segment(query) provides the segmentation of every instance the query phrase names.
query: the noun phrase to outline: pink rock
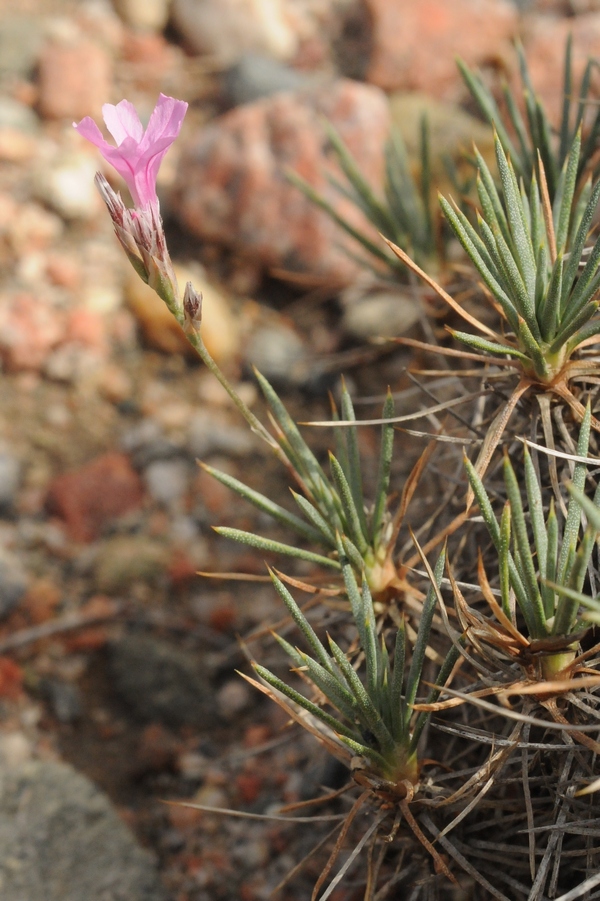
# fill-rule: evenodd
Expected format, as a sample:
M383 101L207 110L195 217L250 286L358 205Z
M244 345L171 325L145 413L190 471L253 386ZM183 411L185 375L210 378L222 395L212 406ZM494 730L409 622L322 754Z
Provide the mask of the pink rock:
M530 75L536 92L542 101L553 123L558 124L562 107L565 43L570 32L573 38L573 59L574 89L578 90L588 57L597 57L600 44L600 13L591 13L567 19L544 16L531 16L526 22L524 41ZM595 116L595 106L592 111Z
M39 110L45 118L78 120L88 115L99 117L102 105L112 96L112 66L110 57L101 45L90 39L71 33L50 39L43 48L39 62Z
M38 371L43 365L52 350L64 336L64 314L45 302L42 297L25 294L0 296L0 358L8 371Z
M365 227L364 219L354 206L332 191L326 179L326 170L339 172L332 162L322 122L326 117L342 136L368 181L380 192L383 178L383 149L390 123L386 97L376 88L348 80L340 80L330 85L294 93L282 93L232 110L194 137L183 150L173 201L175 211L191 231L203 240L223 244L266 267L277 267L346 282L356 272L356 265L339 247L346 242L341 229L285 179L287 171L294 170L337 205L352 221Z
M90 542L99 537L105 527L113 520L140 507L144 496L143 482L125 455L118 453L109 453L95 459L79 469L62 474L52 481L48 490L46 505L49 511L63 520L67 532L72 540L80 542Z
M453 99L461 81L455 63L455 57L460 56L471 66L477 66L503 58L510 50L510 40L516 35L518 16L515 5L507 0L453 0L452 4L445 0L366 0L372 22L372 54L366 80L386 90L420 90L442 99Z
M107 338L104 318L94 311L83 308L74 308L68 313L65 334L65 342L75 342L88 348L103 356L107 353Z

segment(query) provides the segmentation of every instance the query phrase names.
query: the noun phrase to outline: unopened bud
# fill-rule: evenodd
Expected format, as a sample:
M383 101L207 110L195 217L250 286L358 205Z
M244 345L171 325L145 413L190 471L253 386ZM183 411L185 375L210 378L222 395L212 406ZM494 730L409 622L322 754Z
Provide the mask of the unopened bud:
M110 214L117 237L133 266L142 279L160 296L175 315L180 314L177 282L167 247L158 201L149 202L145 207L130 209L125 206L120 196L110 186L104 176L99 173L96 176L96 183Z
M202 318L202 302L203 298L202 293L197 292L189 280L186 284L183 299L184 321L186 328L194 332L199 331Z

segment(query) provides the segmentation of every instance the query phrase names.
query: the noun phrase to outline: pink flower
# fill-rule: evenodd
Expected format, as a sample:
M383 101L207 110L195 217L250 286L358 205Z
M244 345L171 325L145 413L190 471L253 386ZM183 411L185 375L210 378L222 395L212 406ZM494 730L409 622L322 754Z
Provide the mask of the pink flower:
M136 207L145 207L148 203L157 203L156 180L161 162L170 146L178 136L188 106L186 102L160 94L145 131L134 106L126 99L115 105L105 104L102 109L105 125L115 140L116 146L109 144L103 137L96 123L89 116L74 124L77 131L97 147L106 161L116 169L126 182Z

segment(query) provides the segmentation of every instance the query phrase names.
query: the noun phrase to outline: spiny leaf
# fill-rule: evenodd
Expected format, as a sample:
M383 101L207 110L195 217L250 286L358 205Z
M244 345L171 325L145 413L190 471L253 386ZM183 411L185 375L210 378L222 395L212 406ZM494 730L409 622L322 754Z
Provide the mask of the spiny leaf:
M217 480L240 495L259 509L270 515L282 524L290 528L310 541L321 541L321 534L314 528L282 507L260 493L252 489L233 477L201 462L202 468Z
M558 557L558 523L554 506L554 499L552 498L550 502L550 507L547 522L547 534L548 538L547 553L547 559L545 571L545 581L552 583L556 581L556 569ZM551 618L555 613L555 597L553 589L542 583L541 590L544 602L544 606L547 618Z
M568 576L568 557L570 548L576 546L581 520L581 506L573 492L568 507L557 571L557 581L561 584L566 584ZM588 452L591 424L591 409L589 402L581 425L577 449L577 456L587 457ZM573 479L573 486L581 492L584 487L586 475L586 464L577 463L574 468Z
M293 620L301 631L313 652L322 666L331 673L332 671L332 666L330 658L324 647L288 589L275 573L271 571L270 576L276 590L286 606Z
M360 530L365 540L368 541L368 529L365 516L360 455L358 445L358 435L356 426L344 429L348 460L348 470L346 474L351 491L360 526ZM350 421L355 421L355 414L350 395L342 379L341 412L343 420Z
M458 239L469 256L492 294L502 306L506 305L512 306L512 302L485 263L471 235L461 222L459 217L445 198L439 194L439 202L449 223Z
M405 703L408 708L414 703L420 680L427 647L429 643L432 622L437 600L437 595L433 586L431 586L426 597L420 617L419 626L406 685ZM443 577L446 554L444 549L439 556L434 571L434 576L437 587L439 588ZM408 709L406 716L410 718L412 711Z
M496 355L503 356L508 356L529 363L529 358L523 353L517 349L506 345L502 345L474 335L456 330L450 328L450 333L459 341L475 349Z
M559 252L553 270L547 293L543 305L538 312L538 317L540 324L542 339L547 342L553 340L556 335L556 331L562 291L563 259L561 250Z
M354 500L351 489L341 466L335 456L331 452L329 455L330 465L335 486L341 501L345 520L345 527L351 539L358 549L361 554L365 554L368 549L367 541L361 527L361 521Z
M375 495L375 502L370 527L370 539L374 546L379 542L379 534L382 526L387 500L387 494L389 487L395 431L393 425L382 425L381 442L377 484ZM394 400L389 388L384 405L381 418L385 419L394 417Z
M507 216L511 232L517 263L533 306L535 291L535 260L529 234L527 230L524 212L513 168L507 159L498 135L496 135L495 141L496 157L505 199Z
M338 561L315 553L276 541L258 536L250 532L228 527L213 527L218 534L244 544L264 551L277 553L293 557L334 569L341 569Z
M460 656L460 648L453 645L448 652L436 679L435 683L436 687L430 693L425 702L429 705L435 703L438 699ZM432 713L426 711L422 711L417 718L410 742L408 750L410 754L416 753L418 744L423 730ZM459 645L464 645L464 639L459 638Z
M343 652L334 640L330 636L329 641L333 656L338 664L350 689L356 700L365 723L378 741L381 750L384 754L394 750L395 743L379 712L372 703L360 679Z
M586 305L567 327L560 331L550 347L550 353L556 353L570 342L571 338L580 331L597 312L599 305L598 300ZM585 338L579 337L574 344L576 347ZM591 336L597 332L593 326L589 334Z
M585 242L589 233L600 196L600 180L594 187L588 203L582 216L578 230L569 248L569 255L563 276L563 288L561 304L561 312L565 310L570 291L577 274Z
M504 464L504 477L507 493L511 506L511 518L514 531L515 543L522 569L522 576L527 592L527 603L525 608L521 611L526 621L530 634L536 638L541 638L547 635L544 610L532 556L518 482L509 458L505 455Z
M510 589L510 568L509 563L511 528L511 510L510 503L508 500L504 507L500 524L500 542L498 550L499 566L500 587L502 603L502 608L507 617L511 618Z
M345 736L350 739L356 740L357 736L356 732L346 726L335 718L328 714L317 705L310 701L273 674L268 669L254 662L253 667L257 674L269 684L297 704L319 719L335 732Z
M302 511L314 526L318 542L325 540L328 543L335 548L335 535L332 529L316 507L305 498L292 490L291 492L294 499Z
M457 59L457 65L461 74L471 93L478 103L490 125L494 126L501 139L503 144L513 160L518 161L518 156L511 139L504 125L498 108L494 98L478 76L474 74L463 60Z
M577 178L581 146L581 129L579 129L572 144L568 157L565 162L559 181L554 204L555 212L554 216L556 233L556 246L559 253L565 251L569 232L569 227Z

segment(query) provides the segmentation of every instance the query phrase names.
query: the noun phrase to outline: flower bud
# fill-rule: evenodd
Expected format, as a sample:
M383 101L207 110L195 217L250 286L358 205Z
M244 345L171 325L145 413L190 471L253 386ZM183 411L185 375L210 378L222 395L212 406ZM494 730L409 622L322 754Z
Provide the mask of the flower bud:
M202 293L197 293L189 280L186 284L183 299L184 323L184 330L189 333L195 333L199 331L202 318L202 302L203 298Z
M140 276L164 301L177 318L181 317L179 291L175 274L167 247L158 201L148 203L144 208L127 209L119 194L114 191L101 173L97 173L95 181L111 217L116 235L131 263Z

